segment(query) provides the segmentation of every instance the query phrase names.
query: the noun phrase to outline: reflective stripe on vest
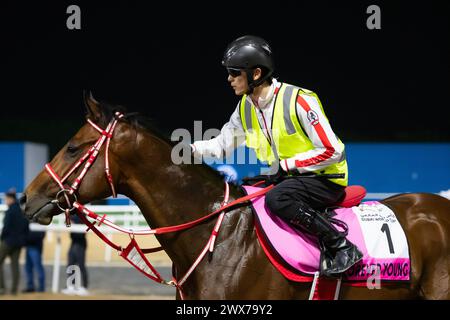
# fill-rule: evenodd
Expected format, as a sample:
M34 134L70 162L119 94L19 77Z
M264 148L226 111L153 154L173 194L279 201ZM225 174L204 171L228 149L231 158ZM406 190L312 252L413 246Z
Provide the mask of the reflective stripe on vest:
M317 96L314 92L284 83L282 83L278 92L275 97L275 101L272 119L272 129L273 147L269 142L262 129L258 120L255 106L248 100L246 95L243 96L240 105L240 113L242 125L246 134L246 146L255 150L256 155L259 160L271 164L277 159L271 147L275 148L280 160L291 158L298 154L314 149L312 142L305 133L298 118L296 110L296 102L298 94L313 96L318 100L323 113L323 109ZM346 186L348 181L347 162L346 162L344 145L338 138L338 142L343 151L341 156L337 163L335 163L323 169L315 171L316 173L329 174L344 173L346 178L340 179L329 179L340 185Z

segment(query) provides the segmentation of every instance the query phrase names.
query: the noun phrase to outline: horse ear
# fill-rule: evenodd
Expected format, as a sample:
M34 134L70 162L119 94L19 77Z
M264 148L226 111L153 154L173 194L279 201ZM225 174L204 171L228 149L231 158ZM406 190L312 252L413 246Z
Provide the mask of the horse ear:
M84 89L83 94L83 98L87 111L87 117L91 119L91 120L95 122L99 120L100 119L102 114L100 104L98 101L96 101L92 94L92 92Z

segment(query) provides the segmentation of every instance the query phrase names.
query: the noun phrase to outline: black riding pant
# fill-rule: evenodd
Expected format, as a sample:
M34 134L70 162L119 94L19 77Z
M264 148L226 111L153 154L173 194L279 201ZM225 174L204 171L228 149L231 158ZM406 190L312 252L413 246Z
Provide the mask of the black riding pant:
M313 209L320 211L328 207L336 205L344 196L345 187L336 184L323 177L307 177L298 176L286 179L277 185L266 194L265 203L271 212L277 215L288 222L298 213L301 206L307 206Z

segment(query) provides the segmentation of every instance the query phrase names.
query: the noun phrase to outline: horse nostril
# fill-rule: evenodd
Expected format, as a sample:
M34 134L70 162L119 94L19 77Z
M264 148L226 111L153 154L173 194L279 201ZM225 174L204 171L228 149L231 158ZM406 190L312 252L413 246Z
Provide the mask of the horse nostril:
M24 211L27 199L26 195L25 194L23 195L19 198L19 203L22 210L23 211Z

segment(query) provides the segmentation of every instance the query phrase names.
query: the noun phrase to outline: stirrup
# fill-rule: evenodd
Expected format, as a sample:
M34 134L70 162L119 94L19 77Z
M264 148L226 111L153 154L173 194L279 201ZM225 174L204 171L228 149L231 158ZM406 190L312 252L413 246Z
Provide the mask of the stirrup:
M334 278L339 277L357 263L363 259L363 255L355 245L351 244L350 248L339 250L337 251L333 258L331 254L328 249L323 248L320 259L320 274L325 276ZM340 253L347 255L348 261L347 259L343 265L342 263L337 261L337 255Z

